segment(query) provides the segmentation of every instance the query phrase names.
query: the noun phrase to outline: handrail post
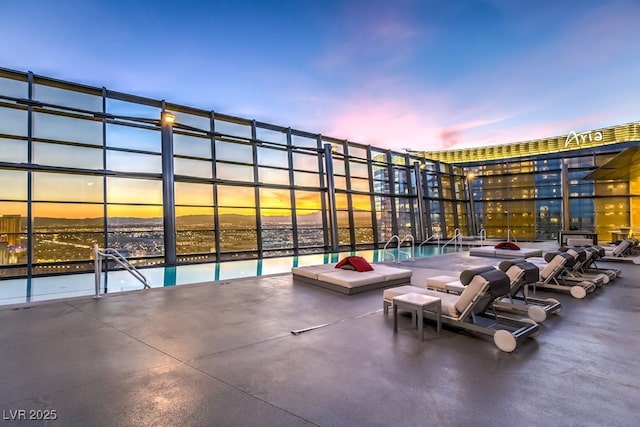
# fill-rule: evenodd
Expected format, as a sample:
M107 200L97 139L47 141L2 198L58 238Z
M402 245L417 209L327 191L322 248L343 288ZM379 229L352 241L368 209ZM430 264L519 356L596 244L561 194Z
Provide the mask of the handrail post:
M93 246L94 262L95 286L95 294L93 298L96 299L100 298L100 290L101 274L100 255L97 243Z

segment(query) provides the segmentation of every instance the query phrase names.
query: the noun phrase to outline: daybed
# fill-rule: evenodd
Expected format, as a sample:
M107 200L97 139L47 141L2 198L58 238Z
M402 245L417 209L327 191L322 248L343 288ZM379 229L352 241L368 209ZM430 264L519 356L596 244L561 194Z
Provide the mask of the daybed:
M410 283L412 272L411 270L397 268L381 264L371 264L372 270L368 271L360 271L336 268L337 263L299 267L295 267L291 269L294 279L303 282L308 283L345 294L354 294L376 289Z

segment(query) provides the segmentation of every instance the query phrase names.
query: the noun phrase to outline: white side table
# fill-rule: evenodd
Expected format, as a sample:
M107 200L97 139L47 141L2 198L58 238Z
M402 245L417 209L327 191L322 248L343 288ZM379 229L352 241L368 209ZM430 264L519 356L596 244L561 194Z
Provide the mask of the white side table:
M397 313L399 308L408 311L412 312L412 323L415 323L415 319L417 322L418 332L422 340L424 340L423 321L423 312L428 311L435 314L437 325L437 332L439 335L441 328L441 299L436 297L426 295L417 293L407 293L409 294L400 295L393 298L393 307L394 333L397 333Z

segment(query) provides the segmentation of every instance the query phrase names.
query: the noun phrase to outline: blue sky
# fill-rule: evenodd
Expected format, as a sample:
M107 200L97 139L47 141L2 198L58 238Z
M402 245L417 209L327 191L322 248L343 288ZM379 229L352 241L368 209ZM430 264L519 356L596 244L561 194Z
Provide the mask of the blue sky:
M554 0L523 1L515 0L271 0L152 1L148 0L1 0L0 5L0 66L188 105L385 148L427 150L509 143L588 130L640 120L640 49L640 0L580 1Z

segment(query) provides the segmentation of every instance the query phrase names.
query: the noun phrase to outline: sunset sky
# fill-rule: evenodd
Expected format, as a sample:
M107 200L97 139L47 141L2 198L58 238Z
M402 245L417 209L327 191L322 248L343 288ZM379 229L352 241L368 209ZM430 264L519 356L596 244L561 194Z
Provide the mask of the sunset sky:
M315 0L229 1L71 0L7 0L0 3L0 67L14 69L211 110L384 148L426 150L507 143L565 134L639 120L640 116L640 25L640 0L548 0L530 1L506 0Z

